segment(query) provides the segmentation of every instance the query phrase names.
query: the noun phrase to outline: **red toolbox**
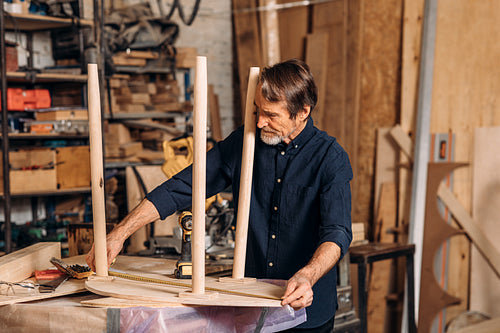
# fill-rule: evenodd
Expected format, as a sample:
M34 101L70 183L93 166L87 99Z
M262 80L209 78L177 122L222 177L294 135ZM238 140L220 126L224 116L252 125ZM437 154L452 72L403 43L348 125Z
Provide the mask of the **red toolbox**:
M22 111L31 109L35 109L50 108L51 104L51 99L49 90L45 89L33 89L11 88L7 88L7 109L10 111ZM1 102L1 95L0 97L0 104Z

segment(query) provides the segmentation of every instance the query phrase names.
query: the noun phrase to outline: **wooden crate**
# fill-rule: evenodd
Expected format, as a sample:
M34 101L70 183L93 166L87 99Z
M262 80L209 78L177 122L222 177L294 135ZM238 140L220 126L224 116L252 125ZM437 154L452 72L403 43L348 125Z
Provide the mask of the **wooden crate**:
M56 173L55 164L56 166L56 154L54 150L49 148L34 149L14 151L9 153L10 177L10 192L13 194L31 193L53 191L57 190ZM0 193L3 193L3 167L0 171Z
M87 254L91 248L94 240L93 231L93 223L76 223L74 224L69 224L67 227L68 240L69 256L75 256L85 254ZM106 233L108 233L113 229L114 225L110 223L106 223Z
M82 187L90 187L91 180L90 165L90 150L89 146L71 146L69 147L62 147L56 148L56 167L57 187L60 189L64 189Z

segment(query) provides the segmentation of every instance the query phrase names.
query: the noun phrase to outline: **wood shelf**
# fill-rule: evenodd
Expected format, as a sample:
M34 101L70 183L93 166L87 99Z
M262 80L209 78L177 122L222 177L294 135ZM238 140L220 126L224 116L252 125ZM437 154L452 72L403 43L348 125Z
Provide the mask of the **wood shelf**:
M93 27L93 20L88 20L82 19L73 21L71 18L63 18L40 15L28 14L4 13L5 21L5 28L8 30L12 30L16 29L22 31L33 31L48 30L58 28L70 27L74 24L79 24L84 26Z
M91 187L78 187L80 188L63 189L52 191L26 192L28 193L11 193L10 196L14 198L15 197L22 197L43 196L55 196L62 195L75 194L90 193L91 189ZM0 194L0 198L4 198L3 194L4 193Z
M81 83L87 82L87 78L88 78L86 74L76 75L72 74L50 73L34 73L34 81L38 83L50 82L54 83L55 82L83 82ZM30 77L28 72L7 72L7 80L10 82L30 82L32 81Z
M113 119L117 120L138 119L160 119L158 118L167 119L171 119L180 116L189 116L189 112L176 112L170 111L168 112L154 112L132 113L116 113L112 116L109 114L105 114L104 117L106 119L113 120Z
M34 133L35 134L29 133L12 133L8 135L10 141L11 140L16 140L31 139L35 140L44 139L88 139L90 135L86 134L61 134L53 133L41 134L43 133L38 134ZM1 133L0 135L0 139L2 137Z

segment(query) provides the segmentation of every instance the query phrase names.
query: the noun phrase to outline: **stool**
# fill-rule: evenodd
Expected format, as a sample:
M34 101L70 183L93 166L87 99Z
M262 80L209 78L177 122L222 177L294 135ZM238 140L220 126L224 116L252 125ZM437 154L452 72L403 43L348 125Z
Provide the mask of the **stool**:
M406 256L407 290L408 324L408 333L416 333L415 317L414 290L414 266L413 257L415 250L415 244L381 243L371 243L364 245L354 246L349 249L351 263L358 264L358 292L359 314L361 325L361 333L367 333L367 293L366 282L367 264L378 261L383 260L396 258L402 256Z

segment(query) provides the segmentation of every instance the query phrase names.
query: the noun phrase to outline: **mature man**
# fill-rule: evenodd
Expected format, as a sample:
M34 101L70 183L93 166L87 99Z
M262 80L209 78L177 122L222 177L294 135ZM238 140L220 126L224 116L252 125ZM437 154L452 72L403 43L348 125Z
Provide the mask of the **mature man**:
M245 276L288 280L282 304L291 306L296 310L306 307L307 321L296 328L317 332L327 332L332 331L337 304L336 289L337 272L336 264L347 251L352 238L351 225L351 203L350 184L352 172L347 154L334 138L315 128L310 116L317 102L317 89L308 66L300 60L289 60L264 69L260 77L256 92L255 101L258 128L255 149L254 172L252 187ZM125 240L134 232L144 225L190 206L192 190L192 168L188 167L152 191L107 237L108 263L119 253ZM237 203L242 156L243 128L241 126L207 153L207 196L211 196L232 185L235 204ZM95 260L93 248L87 256L87 261L93 269Z

